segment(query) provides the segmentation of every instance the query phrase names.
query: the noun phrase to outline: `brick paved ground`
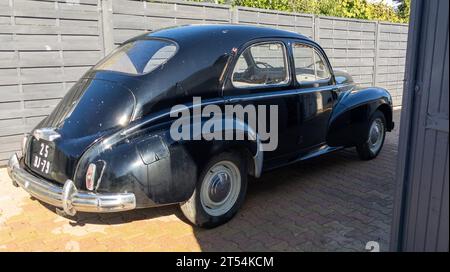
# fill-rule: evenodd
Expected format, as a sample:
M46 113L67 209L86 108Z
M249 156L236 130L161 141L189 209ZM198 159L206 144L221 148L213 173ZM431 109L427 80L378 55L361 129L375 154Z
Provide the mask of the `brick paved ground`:
M182 251L364 251L366 242L372 240L379 241L383 251L388 249L389 236L393 201L394 175L396 162L399 119L399 112L395 112L396 130L388 135L383 150L377 159L367 162L359 160L354 149L346 150L300 165L295 165L267 173L259 180L250 184L246 201L241 210L233 220L227 224L211 230L197 229L187 223L176 206L133 211L119 214L95 215L83 214L78 216L78 221L74 222L56 215L51 208L31 199L23 190L13 187L4 168L0 170L0 251Z

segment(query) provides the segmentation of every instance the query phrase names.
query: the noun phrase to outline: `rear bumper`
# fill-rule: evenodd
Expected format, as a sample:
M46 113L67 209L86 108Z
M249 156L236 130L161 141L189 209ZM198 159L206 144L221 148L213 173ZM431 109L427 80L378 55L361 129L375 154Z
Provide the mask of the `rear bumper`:
M83 212L94 212L99 213L116 212L136 209L136 199L134 193L104 194L82 191L78 191L74 184L71 180L67 180L63 186L52 183L42 178L37 177L31 174L21 167L17 153L11 156L8 165L8 173L12 180L34 197L46 203L63 209L66 214L74 216L78 211Z

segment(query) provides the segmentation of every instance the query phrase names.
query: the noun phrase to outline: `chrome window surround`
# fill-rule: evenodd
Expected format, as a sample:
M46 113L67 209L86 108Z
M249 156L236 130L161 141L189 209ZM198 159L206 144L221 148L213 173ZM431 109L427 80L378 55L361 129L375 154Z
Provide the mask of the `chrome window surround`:
M294 72L296 71L296 67L295 58L293 54L294 50L294 45L297 44L307 46L311 48L321 59L325 66L328 71L329 77L324 79L321 79L313 81L302 82L298 82L297 77L295 77L296 82L300 85L306 85L318 83L322 83L330 81L332 78L332 71L329 66L327 60L324 56L320 51L316 49L316 47L309 44L296 41L291 43L291 47L292 51L292 55L294 67L293 66Z

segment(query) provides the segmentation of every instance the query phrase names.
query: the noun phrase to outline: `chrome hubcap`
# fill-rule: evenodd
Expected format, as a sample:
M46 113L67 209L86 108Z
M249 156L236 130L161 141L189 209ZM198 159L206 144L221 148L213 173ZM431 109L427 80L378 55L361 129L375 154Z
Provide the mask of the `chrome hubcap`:
M369 135L368 142L370 151L374 154L378 152L378 151L381 147L384 135L384 125L381 119L377 118L372 123L369 131Z
M210 168L207 174L206 174L202 183L200 194L200 201L205 211L212 216L220 216L228 212L234 205L239 195L241 183L241 176L238 167L233 163L229 161L223 161L216 164Z
M220 173L216 175L215 175L211 181L208 193L211 200L217 203L218 203L224 200L230 191L231 185L230 177L228 173Z

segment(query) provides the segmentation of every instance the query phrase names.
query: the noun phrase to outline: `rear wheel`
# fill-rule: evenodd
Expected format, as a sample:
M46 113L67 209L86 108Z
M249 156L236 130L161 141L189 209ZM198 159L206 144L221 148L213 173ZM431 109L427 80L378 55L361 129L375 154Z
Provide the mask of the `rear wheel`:
M378 155L381 150L384 143L386 131L386 120L384 114L380 111L377 110L372 116L369 123L367 134L367 140L363 143L356 146L359 157L364 160L369 160L374 158Z
M229 221L236 213L241 206L244 200L247 187L246 159L237 152L225 152L216 156L209 161L203 170L197 182L196 188L191 198L180 206L183 213L189 221L198 226L209 228L215 227Z

